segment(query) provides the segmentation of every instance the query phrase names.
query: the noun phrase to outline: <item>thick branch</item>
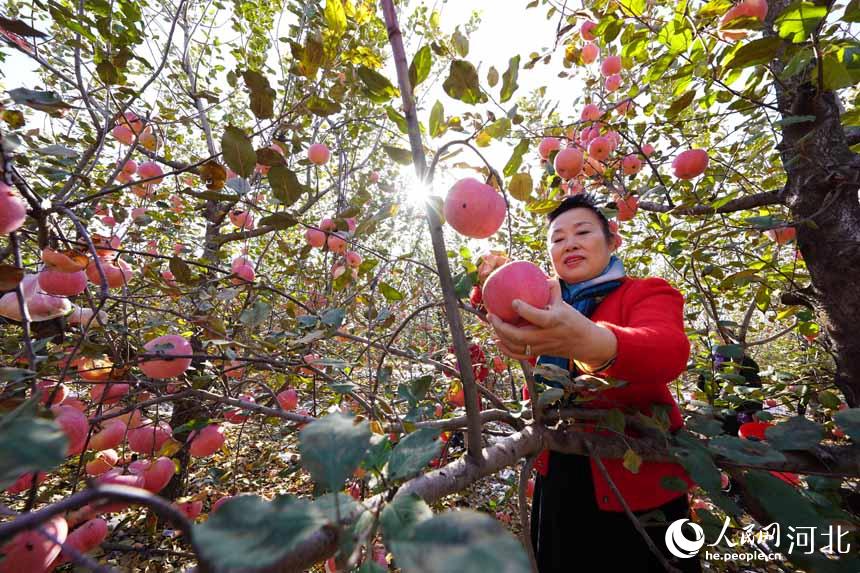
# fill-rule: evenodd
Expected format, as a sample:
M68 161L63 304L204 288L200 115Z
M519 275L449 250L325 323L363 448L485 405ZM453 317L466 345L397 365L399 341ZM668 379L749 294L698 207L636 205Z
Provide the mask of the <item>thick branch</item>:
M700 205L689 207L683 207L681 206L673 208L669 205L645 201L639 203L639 208L648 211L665 213L670 212L674 215L702 215L718 213L727 213L747 210L758 207L770 205L777 205L783 203L781 196L782 190L778 191L769 191L735 199L716 209L707 205Z

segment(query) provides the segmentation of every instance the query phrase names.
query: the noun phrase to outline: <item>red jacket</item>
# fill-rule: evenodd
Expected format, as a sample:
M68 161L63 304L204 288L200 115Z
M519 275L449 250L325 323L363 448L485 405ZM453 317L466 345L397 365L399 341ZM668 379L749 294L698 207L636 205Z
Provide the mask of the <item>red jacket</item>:
M684 426L680 410L668 387L686 368L691 347L683 325L683 295L661 278L628 278L600 303L590 318L597 324L609 328L617 337L617 357L615 363L599 376L607 376L626 381L626 386L601 392L596 399L583 403L582 407L607 409L633 407L651 416L651 404L665 404L670 406L670 433ZM632 511L650 510L686 493L661 487L661 478L674 475L687 483L688 488L696 485L679 463L643 461L636 475L624 467L621 459L603 459L606 469ZM595 462L590 460L596 501L601 510L619 512L623 509ZM542 454L541 470L545 472L547 451ZM609 430L599 430L598 435L613 435ZM628 429L624 432L635 437L635 432Z

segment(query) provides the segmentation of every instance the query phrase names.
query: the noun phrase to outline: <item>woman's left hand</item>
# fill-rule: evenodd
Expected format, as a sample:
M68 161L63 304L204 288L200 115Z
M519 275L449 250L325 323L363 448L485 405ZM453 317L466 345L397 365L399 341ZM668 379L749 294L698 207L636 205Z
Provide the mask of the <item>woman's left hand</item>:
M532 324L522 327L518 327L503 321L495 315L488 314L487 318L494 329L498 347L503 354L518 360L526 360L539 355L546 355L568 357L588 364L599 365L614 356L617 344L614 334L609 330L597 325L562 299L558 278L554 278L550 280L551 297L549 305L543 310L518 299L513 301L513 306L520 316ZM529 344L531 353L527 356L526 349Z

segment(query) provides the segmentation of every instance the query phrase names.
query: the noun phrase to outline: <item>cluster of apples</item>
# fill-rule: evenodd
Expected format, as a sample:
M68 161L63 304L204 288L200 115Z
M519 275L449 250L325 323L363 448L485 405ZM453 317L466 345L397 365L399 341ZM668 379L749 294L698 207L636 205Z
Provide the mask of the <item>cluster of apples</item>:
M21 284L25 304L31 321L38 322L68 315L71 324L82 324L89 325L95 314L91 309L82 309L74 306L68 298L80 295L85 291L88 282L98 285L102 285L102 279L95 261L76 251L57 251L46 247L42 252L43 268L37 273L24 275ZM134 275L134 269L122 259L112 254L113 250L97 247L97 252L106 283L108 288L118 288L126 284ZM0 316L20 322L22 317L15 291L4 294L0 299ZM98 315L98 322L102 324L106 322L106 315L100 311ZM118 247L118 242L114 240L110 241L111 249Z
M151 198L154 192L154 188L163 181L163 170L155 161L147 161L139 164L135 161L130 159L120 165L120 170L117 175L117 180L124 185L133 182L132 176L137 175L140 182L132 187L132 192L140 198ZM133 145L135 137L138 137L138 143L147 150L154 151L157 146L157 138L153 132L151 126L145 125L143 120L131 111L117 117L117 124L112 131L114 138L121 143L127 145Z
M608 93L612 93L620 88L622 83L621 70L622 72L622 62L620 56L614 55L609 55L601 61L601 73L604 77L604 85L605 89ZM580 27L580 35L585 42L581 50L581 59L584 64L590 64L596 61L600 54L600 49L595 42L596 38L593 31L597 24L590 20L586 20Z
M88 420L86 406L78 397L70 395L66 386L49 380L40 380L38 384L42 403L51 408L56 422L68 441L66 456L76 456L91 451L84 471L99 483L120 484L158 493L167 485L175 472L174 460L157 454L173 436L173 430L167 422L145 418L139 409L124 408L117 403L129 392L129 384L111 382L114 366L107 357L97 358L81 357L67 364L76 368L80 379L92 383L91 401L106 406L99 422ZM148 341L142 349L146 354L139 366L144 375L157 380L165 380L183 375L190 366L193 350L187 339L177 334L167 334ZM224 428L214 422L192 432L185 441L192 457L208 457L221 449L225 441ZM13 564L27 567L13 571L51 571L47 567L57 559L57 553L42 556L45 562L38 567L28 565L34 553L18 552L18 543L29 540L27 536L19 536L0 550L7 558L1 562L3 567ZM96 508L88 506L73 514L65 524L69 530L82 523L83 531L91 529L86 523L97 523L100 515L124 510L128 505L120 503ZM284 410L295 410L299 394L291 387L277 394L277 402ZM6 492L17 495L33 486L34 474L30 472L21 476ZM241 423L248 417L236 411L228 411L224 417L230 422ZM189 517L193 519L196 501L186 506L176 505L182 511L189 510ZM117 449L124 444L133 455L120 456ZM36 483L42 483L48 475L41 471L36 477ZM253 397L242 397L253 404ZM103 540L103 534L93 547Z
M349 270L354 278L358 276L358 271L363 259L358 253L347 249L347 241L355 232L357 225L355 218L345 218L348 230L344 232L337 230L337 225L333 218L323 218L317 227L309 227L305 233L305 239L308 245L314 248L327 248L330 252L343 256L332 267L332 277L336 279Z
M473 288L469 298L473 305L485 305L488 311L508 322L520 324L524 323L511 305L515 297L543 308L550 301L550 290L547 282L548 278L540 268L528 261L517 261L509 262L503 254L491 252L483 257L479 272L485 279L482 289L478 284ZM488 238L497 232L503 223L506 213L506 202L494 188L473 178L466 178L456 182L449 190L444 203L443 210L447 223L462 235L479 239ZM477 352L470 347L476 378L486 377L488 371L484 362L482 349ZM458 381L449 387L446 399L455 406L462 406L464 402L462 385ZM504 370L504 360L494 360L494 369Z
M563 147L560 139L546 136L541 142L538 150L543 162L552 161L555 173L564 180L561 186L563 191L570 195L581 193L586 187L582 177L594 177L603 174L607 166L613 165L626 176L634 177L642 170L646 158L651 156L655 150L652 144L646 143L634 153L622 153L614 160L610 158L620 145L622 139L618 133L601 122L609 114L593 103L588 103L582 110L580 118L585 127L578 133L573 129L567 133L568 146ZM679 154L672 163L673 174L680 179L692 179L704 173L709 161L706 150L692 149ZM617 55L609 55L600 61L600 72L604 79L604 86L607 93L615 92L622 84L623 59ZM587 65L597 61L600 51L594 33L597 24L589 19L580 25L580 36L585 42L580 52L582 61ZM631 195L614 197L618 210L618 221L625 221L632 218L638 208L638 199ZM625 99L610 108L621 116L628 115L634 107L631 99Z
M148 150L153 151L158 147L158 139L153 131L151 126L145 124L144 120L136 114L132 112L126 112L117 117L116 124L111 133L116 140L125 145L133 145L136 136L139 144Z
M153 161L149 161L138 163L130 158L123 163L117 176L117 180L124 184L129 183L133 181L132 176L137 175L140 184L133 186L132 190L134 194L142 198L150 197L155 186L163 182L164 171L159 164Z
M3 558L0 562L0 573L48 573L71 561L70 551L84 554L95 550L108 535L108 523L102 518L92 518L78 525L71 523L64 516L54 516L41 526L46 535L36 530L28 530L18 534L0 548Z

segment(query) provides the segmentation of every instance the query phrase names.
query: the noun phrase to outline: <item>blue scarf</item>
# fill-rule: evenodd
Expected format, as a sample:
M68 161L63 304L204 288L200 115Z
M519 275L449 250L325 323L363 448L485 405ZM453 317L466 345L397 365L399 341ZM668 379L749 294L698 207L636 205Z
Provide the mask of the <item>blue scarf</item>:
M562 299L586 317L590 317L604 297L620 286L626 274L623 264L617 256L612 255L608 264L599 275L589 280L571 284L566 282L559 277L561 288ZM576 370L572 360L566 357L540 355L537 360L537 364L551 364L571 372L571 376L577 374L570 369ZM561 387L561 384L536 374L535 379L540 382L550 386Z

